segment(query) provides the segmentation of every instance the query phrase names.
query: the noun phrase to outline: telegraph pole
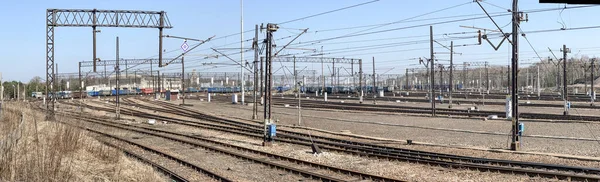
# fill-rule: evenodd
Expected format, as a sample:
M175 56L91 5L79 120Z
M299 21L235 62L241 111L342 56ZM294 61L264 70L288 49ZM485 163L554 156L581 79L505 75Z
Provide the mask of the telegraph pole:
M430 92L430 99L432 106L432 116L436 117L436 112L434 98L434 88L435 76L434 72L435 70L434 65L435 59L434 59L433 40L433 28L434 27L430 26L430 63L429 63L431 70L431 80L430 87L431 85Z
M519 35L518 28L521 20L521 16L519 15L518 6L518 0L513 0L512 11L512 62L511 60L512 68L512 102L511 104L512 108L512 124L513 122L512 131L512 135L511 150L519 150L520 148L519 124L518 97L518 68L519 50L518 45Z
M116 74L116 89L115 87L116 93L116 119L120 119L120 105L119 101L120 97L119 90L119 80L120 74L119 61L120 63L119 56L119 37L116 37L116 64L115 68Z
M563 56L563 88L564 106L564 116L569 115L568 106L567 108L568 101L567 78L567 53L570 53L570 49L565 46L567 45L563 45L563 50L562 48Z

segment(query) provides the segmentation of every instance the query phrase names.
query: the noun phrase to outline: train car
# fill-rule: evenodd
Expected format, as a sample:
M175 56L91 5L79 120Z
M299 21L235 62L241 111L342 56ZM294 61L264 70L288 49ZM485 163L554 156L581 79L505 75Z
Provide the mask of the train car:
M97 97L99 95L99 91L88 91L87 94L88 96L93 97Z
M144 94L150 94L154 93L154 92L153 88L143 88L142 90L141 88L141 93Z
M118 90L118 94L120 95L127 95L129 93L128 90ZM111 94L114 95L116 95L117 94L117 90L111 90Z
M83 98L87 98L88 95L87 92L83 91L85 92L73 91L71 95L73 96L71 97L76 99Z
M68 99L72 98L72 92L70 91L61 91L59 92L58 93L58 97L56 98L61 99Z
M31 97L39 99L42 99L44 96L45 95L41 92L32 92L32 93Z
M196 88L192 87L188 87L186 90L187 93L193 93L198 92L200 91Z
M291 87L287 86L278 86L276 89L278 93L286 92L287 91L291 90Z
M110 96L111 94L111 90L100 90L98 95L101 96Z
M384 90L384 92L394 92L395 88L394 86L387 86L383 88Z

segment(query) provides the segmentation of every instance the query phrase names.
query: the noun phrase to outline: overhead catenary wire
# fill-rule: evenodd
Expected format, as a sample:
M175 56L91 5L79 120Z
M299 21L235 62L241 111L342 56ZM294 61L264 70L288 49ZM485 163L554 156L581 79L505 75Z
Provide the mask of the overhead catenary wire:
M316 14L303 17L278 23L276 24L281 25L289 23L307 19L310 18L323 15L340 11L348 9L365 5L380 1L381 0L374 0L370 1L358 4L345 7L328 11Z
M473 20L489 18L486 14L485 16L481 16L477 17L467 18L452 20L421 24L395 28L388 29L368 32L357 34L350 34L339 36L308 41L301 43L303 44L307 44L311 43L316 42L320 43L326 41L339 39L353 37L368 35L381 33L394 31L408 29L428 26L435 25L445 24ZM595 7L595 5L588 6L578 6L562 8L551 8L543 9L525 10L522 12L532 13L536 13L543 12L560 10L567 9L573 9L582 8ZM490 15L490 17L508 16L512 13L504 13L506 14Z

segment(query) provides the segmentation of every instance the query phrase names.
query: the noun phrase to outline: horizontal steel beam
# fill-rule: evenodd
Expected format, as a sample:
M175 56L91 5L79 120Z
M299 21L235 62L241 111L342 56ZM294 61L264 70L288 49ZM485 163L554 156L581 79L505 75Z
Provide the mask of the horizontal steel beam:
M354 62L354 63L358 63L359 59L353 58L341 58L321 57L276 57L272 60L275 62L294 62L294 58L296 62L301 62L318 63L322 63L320 62L327 63L334 63L332 62L339 63L343 63L350 64Z
M107 10L85 9L47 9L47 25L55 27L117 27L140 28L166 28L168 29L173 28L165 12L163 11L148 11L126 10Z
M120 65L124 65L133 66L141 64L154 64L158 66L160 60L156 59L121 59L119 62ZM100 60L102 61L97 61L97 65L100 66L115 66L117 61L113 60ZM81 63L81 67L93 67L93 61L84 61L82 62ZM171 63L172 64L181 64L181 58ZM165 59L171 60L173 58L162 58Z

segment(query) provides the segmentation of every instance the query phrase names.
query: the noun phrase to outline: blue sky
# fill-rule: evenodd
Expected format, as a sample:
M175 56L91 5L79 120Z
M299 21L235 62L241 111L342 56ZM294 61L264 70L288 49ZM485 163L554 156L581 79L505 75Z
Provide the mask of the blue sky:
M45 10L49 8L70 9L113 9L166 11L174 29L165 30L165 34L204 39L214 35L218 37L240 32L240 9L238 0L216 1L160 1L156 0L136 1L6 1L0 7L0 21L4 23L0 36L0 70L5 80L15 80L27 81L34 76L45 78ZM275 39L296 35L301 28L309 28L309 32L298 39L296 43L345 35L360 31L370 32L465 18L483 16L483 11L471 0L426 0L414 1L380 0L380 1L354 8L281 25L281 29L274 34ZM428 44L424 43L374 49L365 49L369 46L424 40L428 39L429 26L416 26L418 27L331 40L312 45L298 45L297 48L322 49L327 57L358 58L369 61L375 56L377 71L392 73L403 73L406 67L415 67L416 60L410 59L429 55ZM282 22L364 2L368 0L328 1L311 0L295 1L260 0L245 0L244 5L244 30L252 30L255 24ZM98 57L106 60L115 58L115 37L120 36L120 58L141 58L156 57L158 48L158 29L99 28L102 32L98 34ZM572 48L573 54L593 56L600 54L598 29L527 34L528 39L541 57L550 56L547 47L557 50L564 44ZM92 57L92 41L91 28L73 28L57 27L55 37L55 59L59 66L60 72L76 72L78 61L90 61ZM522 30L526 32L538 30L559 29L564 25L568 28L600 25L594 20L600 7L587 8L542 12L529 14L529 22L522 22ZM464 54L455 56L455 64L460 64L464 61L488 61L495 65L506 65L508 61L509 44L505 44L496 52L487 43L477 46L458 47L454 50ZM206 68L199 65L204 62L231 63L226 59L203 59L201 55L215 55L209 48L229 44L226 48L239 48L239 35L213 41L201 46L187 58L189 69L196 69L204 71L239 71L239 68L231 67ZM436 25L434 27L435 39L444 44L450 44L444 38L475 35L475 29L460 28L459 25L496 29L488 18ZM329 31L325 30L393 22L457 5L465 4L451 9L430 14L415 19L436 18L461 15L473 15L456 18L393 24L370 30L363 28ZM510 0L486 0L483 5L488 12L504 12L512 5ZM520 10L556 8L565 6L554 4L539 4L535 1L521 1ZM534 61L535 54L522 36L520 43L523 63ZM179 47L183 41L176 39L165 39L164 50L175 50L164 57L173 57L180 53ZM509 16L494 17L496 22L503 27L511 20ZM455 45L476 43L476 38L455 40ZM298 66L319 70L321 65L302 64ZM276 41L277 46L284 46L291 38ZM361 46L368 46L359 51L342 51ZM167 71L178 71L179 67L172 66L163 69ZM254 32L244 34L244 40L254 37ZM283 53L298 53L306 50L288 50ZM441 34L465 32L465 34L445 36ZM253 53L248 51L244 56L250 61ZM448 59L447 55L436 55L440 59ZM241 55L237 54L230 57L239 60ZM510 26L506 26L503 31L510 32ZM365 64L364 68L370 70L372 66ZM442 47L435 50L445 52ZM250 47L249 41L244 47ZM224 50L229 53L236 50ZM498 42L498 38L491 41Z

